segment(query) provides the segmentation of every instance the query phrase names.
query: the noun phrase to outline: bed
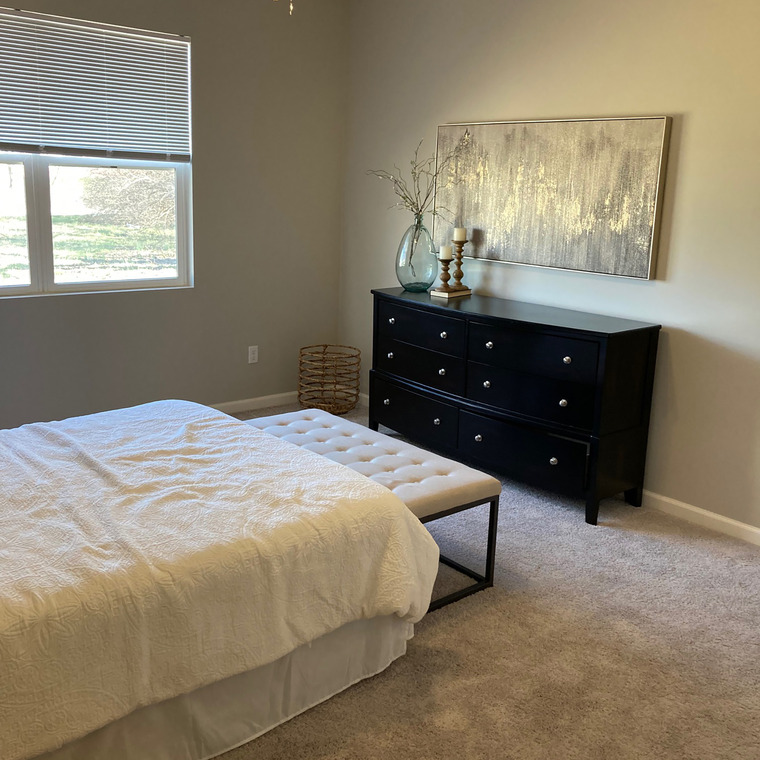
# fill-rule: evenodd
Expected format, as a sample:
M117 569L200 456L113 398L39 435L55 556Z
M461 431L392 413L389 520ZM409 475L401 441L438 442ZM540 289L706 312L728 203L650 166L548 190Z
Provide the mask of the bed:
M403 653L414 626L427 610L438 565L438 549L427 531L396 496L367 477L206 407L183 401L165 401L0 432L0 756L5 760L116 757L125 760L202 760L241 744L357 681L378 672Z

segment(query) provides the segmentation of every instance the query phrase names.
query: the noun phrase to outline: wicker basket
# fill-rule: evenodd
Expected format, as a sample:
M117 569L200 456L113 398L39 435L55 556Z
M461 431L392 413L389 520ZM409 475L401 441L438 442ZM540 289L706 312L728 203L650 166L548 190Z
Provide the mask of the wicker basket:
M302 408L315 407L334 414L345 414L357 405L359 394L360 368L361 353L359 349L348 346L322 344L309 346L300 349L299 358L299 383L298 400Z

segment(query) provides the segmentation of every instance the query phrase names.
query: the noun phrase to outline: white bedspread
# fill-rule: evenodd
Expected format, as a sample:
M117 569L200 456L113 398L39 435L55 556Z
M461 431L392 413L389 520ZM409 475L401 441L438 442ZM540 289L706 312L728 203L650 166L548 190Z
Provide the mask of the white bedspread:
M275 660L300 645L355 619L394 614L415 622L426 612L437 568L438 549L424 527L390 491L351 470L206 407L180 401L169 401L0 432L0 758L8 760L31 757L69 741L135 709Z

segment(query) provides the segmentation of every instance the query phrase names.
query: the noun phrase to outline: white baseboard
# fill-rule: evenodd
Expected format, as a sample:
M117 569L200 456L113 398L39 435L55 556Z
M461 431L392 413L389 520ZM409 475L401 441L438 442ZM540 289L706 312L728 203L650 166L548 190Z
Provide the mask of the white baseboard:
M698 525L760 546L760 528L746 524L683 502L645 490L643 496L643 506L657 510Z
M225 402L209 405L213 408L226 413L234 413L274 406L297 403L298 395L297 391L290 392L235 401ZM369 407L369 396L365 393L359 393L359 405L365 407Z
M218 410L227 413L234 413L274 406L296 403L298 399L298 394L296 390L290 392L277 394L215 404L209 405Z

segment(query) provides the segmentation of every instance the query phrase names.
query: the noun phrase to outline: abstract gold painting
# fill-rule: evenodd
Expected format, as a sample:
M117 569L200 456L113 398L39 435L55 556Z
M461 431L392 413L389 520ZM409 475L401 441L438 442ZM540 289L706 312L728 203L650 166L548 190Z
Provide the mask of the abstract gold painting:
M457 156L439 179L436 193L435 244L448 243L452 226L468 228L469 241L464 253L472 258L644 279L653 279L671 117L635 117L627 118L452 124L438 127L437 156L457 150Z

